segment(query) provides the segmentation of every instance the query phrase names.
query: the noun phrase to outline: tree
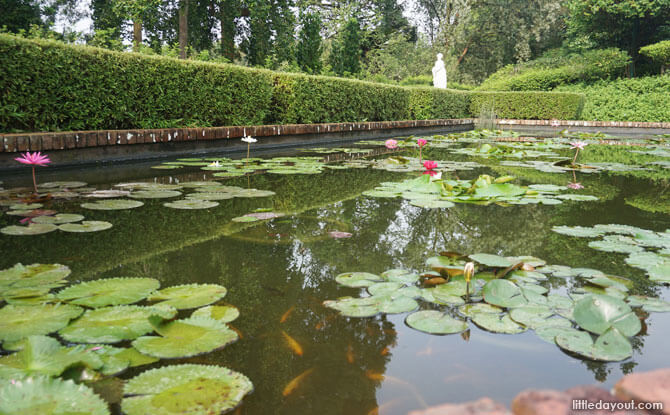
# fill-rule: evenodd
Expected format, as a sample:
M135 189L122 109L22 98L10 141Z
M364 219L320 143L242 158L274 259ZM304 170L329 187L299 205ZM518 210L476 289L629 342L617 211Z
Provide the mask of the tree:
M300 15L301 28L298 37L298 41L296 51L296 55L297 63L303 71L310 73L320 73L321 67L322 39L320 33L322 21L318 13L305 12Z
M142 38L143 20L148 13L158 8L160 5L161 0L115 0L114 9L118 16L132 20L133 24L133 49L137 51L142 43Z
M350 18L336 40L333 45L333 50L330 56L330 63L335 73L339 75L350 74L355 74L360 71L361 43L361 36L359 23L356 18Z
M569 0L568 5L570 16L568 27L571 37L586 36L593 42L596 47L616 47L628 51L635 63L639 58L639 47L670 38L670 0Z
M178 29L179 53L179 59L186 59L188 51L188 18L189 0L179 0L179 25Z
M6 26L7 30L11 32L17 32L20 30L28 30L31 25L41 25L42 23L40 7L37 2L30 0L0 0L0 10L4 11L0 15L0 27Z

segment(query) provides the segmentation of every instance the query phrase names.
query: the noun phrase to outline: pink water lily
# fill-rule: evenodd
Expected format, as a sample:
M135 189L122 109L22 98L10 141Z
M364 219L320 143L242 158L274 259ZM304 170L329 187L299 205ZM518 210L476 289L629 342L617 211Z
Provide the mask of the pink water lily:
M579 141L575 141L570 143L571 147L571 149L585 149L583 148L589 144L587 142Z
M423 139L418 139L417 141L417 145L420 147L422 147L426 145L427 144L427 140Z
M423 164L424 168L428 169L426 170L431 170L437 168L438 166L437 162L429 160L426 160Z
M387 140L386 139L385 144L386 148L391 149L395 149L398 147L398 143L397 140L391 139Z
M36 181L35 170L35 166L45 166L51 162L47 155L42 155L41 152L35 152L31 153L27 152L22 154L22 157L15 158L15 160L23 164L31 165L32 169L32 175L35 195L38 193Z
M585 187L578 182L572 182L568 184L567 183L567 187L571 189L580 190L578 189L582 189Z

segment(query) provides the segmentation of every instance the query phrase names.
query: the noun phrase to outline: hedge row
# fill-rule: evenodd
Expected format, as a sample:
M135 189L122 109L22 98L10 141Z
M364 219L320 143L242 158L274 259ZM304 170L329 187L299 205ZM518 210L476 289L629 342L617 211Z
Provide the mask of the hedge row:
M258 125L272 123L305 123L374 121L443 118L460 118L478 116L482 103L494 102L498 117L540 119L556 118L573 119L578 118L582 97L578 94L567 94L503 92L491 94L467 91L441 90L428 87L404 87L337 78L280 73L231 65L179 60L163 57L118 52L83 46L73 46L53 41L31 40L0 34L0 131L46 131L100 129L162 128L185 126Z

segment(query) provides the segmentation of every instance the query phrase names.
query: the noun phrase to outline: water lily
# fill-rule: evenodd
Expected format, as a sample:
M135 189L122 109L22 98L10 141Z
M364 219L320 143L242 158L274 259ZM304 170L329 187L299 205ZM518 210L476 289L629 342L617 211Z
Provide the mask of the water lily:
M31 165L32 169L32 175L34 187L35 194L38 193L36 181L35 170L35 166L45 166L51 162L47 155L42 155L41 152L35 152L33 153L27 152L22 154L22 157L15 158L15 160L23 164Z
M578 189L583 189L584 187L581 183L577 182L572 182L568 184L567 183L567 187L571 189L580 190Z
M589 144L588 143L581 141L575 141L570 143L571 147L571 149L576 149L575 154L572 162L573 166L575 163L580 150L585 148L584 147Z
M245 167L248 161L250 153L250 144L252 143L256 143L257 141L258 140L250 136L244 136L241 140L246 143L247 143L247 155L245 163Z
M441 173L433 171L438 166L437 162L428 160L424 162L423 163L424 168L427 170L423 172L423 174L427 174L433 177L439 174L441 175Z
M423 139L418 139L417 142L418 148L419 146L420 156L420 164L422 161L422 148L427 144L427 140Z
M219 161L217 160L218 161L214 161L207 166L211 167L219 167L221 166Z
M471 279L474 274L475 270L473 262L469 262L465 264L463 272L466 283L466 293L467 301L469 301L469 287Z
M391 149L395 149L398 147L398 143L397 140L391 139L387 140L386 139L385 144L386 148Z

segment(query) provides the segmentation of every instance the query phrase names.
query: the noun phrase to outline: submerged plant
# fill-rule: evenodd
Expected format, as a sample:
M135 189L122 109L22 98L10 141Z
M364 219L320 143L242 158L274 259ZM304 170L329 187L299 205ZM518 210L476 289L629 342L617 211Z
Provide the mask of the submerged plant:
M573 159L572 162L573 166L575 164L580 150L585 148L584 147L589 144L588 143L581 141L575 141L570 143L571 147L571 149L576 149L575 154Z
M32 169L32 175L35 195L38 193L36 181L35 166L45 166L51 162L47 155L42 155L41 152L29 153L31 152L22 153L22 157L18 157L14 159L23 164L31 165Z

